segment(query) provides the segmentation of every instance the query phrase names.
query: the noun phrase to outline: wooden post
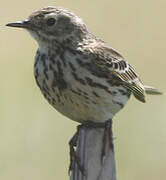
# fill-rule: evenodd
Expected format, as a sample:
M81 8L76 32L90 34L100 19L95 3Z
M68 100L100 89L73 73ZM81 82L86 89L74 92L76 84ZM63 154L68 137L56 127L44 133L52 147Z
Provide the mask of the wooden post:
M101 157L103 145L104 127L102 128L90 128L82 126L79 131L78 142L76 151L78 157L79 155L81 166L82 164L85 170L85 175L82 174L78 168L77 164L75 163L74 169L72 170L70 180L116 180L116 171L115 164L114 151L113 146L111 150L108 140L106 142L105 151L105 155L103 161Z

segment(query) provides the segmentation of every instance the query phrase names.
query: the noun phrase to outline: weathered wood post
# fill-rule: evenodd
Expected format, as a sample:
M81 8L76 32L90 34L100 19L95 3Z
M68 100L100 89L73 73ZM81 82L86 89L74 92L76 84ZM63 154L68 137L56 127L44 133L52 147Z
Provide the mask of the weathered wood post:
M115 163L114 150L113 146L110 149L110 145L108 139L106 142L104 159L102 160L101 156L103 147L103 137L105 132L105 128L103 127L94 128L92 127L90 128L85 126L81 126L79 132L77 148L76 150L77 154L80 158L80 162L84 167L85 171L85 175L82 174L79 169L76 163L75 162L74 168L71 173L70 180L116 180L116 172ZM111 137L112 135L112 125L111 127ZM111 140L114 141L112 136ZM113 142L112 141L112 146L113 144Z

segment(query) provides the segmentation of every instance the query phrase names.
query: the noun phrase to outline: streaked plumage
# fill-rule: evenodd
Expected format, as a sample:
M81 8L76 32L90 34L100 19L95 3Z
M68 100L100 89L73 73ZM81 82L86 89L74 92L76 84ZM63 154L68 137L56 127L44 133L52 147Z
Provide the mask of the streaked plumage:
M37 83L43 94L50 104L61 113L66 116L75 121L82 122L89 120L97 122L102 122L112 118L127 102L132 93L136 98L142 102L145 102L145 94L160 94L160 92L154 88L146 86L144 86L135 71L130 65L119 53L92 34L91 34L86 25L80 18L71 12L62 8L56 7L48 7L32 13L26 21L19 22L8 24L9 26L26 28L37 41L39 45L39 48L36 55L34 72Z

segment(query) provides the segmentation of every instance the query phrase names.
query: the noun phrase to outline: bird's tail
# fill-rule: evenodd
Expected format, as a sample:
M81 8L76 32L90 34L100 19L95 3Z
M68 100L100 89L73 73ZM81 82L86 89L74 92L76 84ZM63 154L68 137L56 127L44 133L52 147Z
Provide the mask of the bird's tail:
M160 95L164 93L161 92L157 89L153 87L149 86L144 86L145 92L146 94L153 95Z

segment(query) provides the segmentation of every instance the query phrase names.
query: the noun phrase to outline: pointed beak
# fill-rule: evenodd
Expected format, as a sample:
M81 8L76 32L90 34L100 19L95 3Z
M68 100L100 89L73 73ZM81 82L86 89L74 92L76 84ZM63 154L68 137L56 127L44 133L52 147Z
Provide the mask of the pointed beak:
M30 22L27 20L23 20L25 21L18 21L13 23L9 23L5 25L11 27L24 28L29 28L30 26Z

